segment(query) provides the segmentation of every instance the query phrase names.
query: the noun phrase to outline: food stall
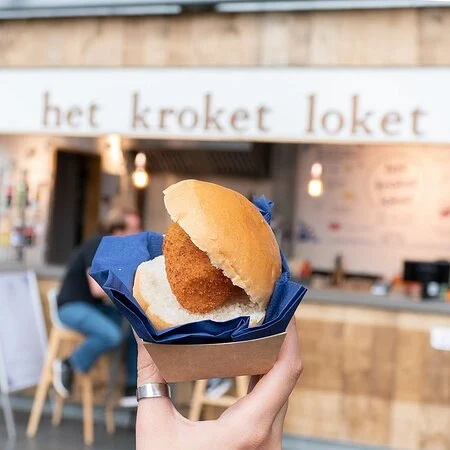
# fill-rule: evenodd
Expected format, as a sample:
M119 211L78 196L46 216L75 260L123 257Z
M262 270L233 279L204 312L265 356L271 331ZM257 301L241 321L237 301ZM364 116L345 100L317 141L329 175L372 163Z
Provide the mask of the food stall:
M113 146L104 144L106 136L118 134L125 140L260 142L272 144L272 178L252 183L216 177L214 181L268 193L282 209L286 225L283 245L292 262L293 276L300 276L295 261L309 259L317 277L297 313L305 370L292 397L286 421L286 433L415 449L446 449L450 445L448 435L450 423L450 355L445 344L450 323L449 304L441 300L425 302L411 301L413 296L400 290L380 297L358 279L352 286L335 285L330 288L326 278L338 273L335 256L343 255L340 280L361 271L382 281L400 276L402 258L431 259L449 258L441 246L445 239L445 225L438 224L431 249L423 241L418 251L408 245L404 255L396 235L372 236L379 229L376 220L355 222L359 230L342 227L351 224L364 199L349 213L347 203L353 201L362 186L375 186L390 176L383 161L373 166L371 185L361 170L349 194L345 186L337 217L327 216L327 182L343 183L327 177L342 151L351 170L367 161L359 155L395 157L408 163L403 174L407 182L421 171L423 156L429 149L438 154L435 167L444 167L438 159L449 151L450 137L447 124L450 11L444 8L408 9L395 10L278 12L235 14L201 13L175 16L109 17L73 17L58 21L47 19L3 21L1 28L0 74L2 98L8 99L0 107L0 141L4 152L15 153L17 148L31 148L17 139L32 139L44 164L42 172L49 175L54 149L71 147L102 155L102 164L129 181L129 173L110 168ZM146 194L147 226L161 231L166 224L158 198L162 189L183 175L161 171L152 178ZM33 266L42 277L42 292L61 275L61 269L54 270L38 255ZM306 193L314 162L322 163L320 199ZM436 192L427 183L436 181L432 173L421 181L422 192ZM370 204L381 208L384 197L369 191ZM431 207L426 196L414 199L416 210ZM382 224L386 232L397 219L390 215ZM51 186L42 196L51 205ZM370 218L373 208L365 206L364 219ZM427 221L414 227L416 233L422 233ZM402 199L414 186L403 185ZM405 228L412 217L405 214L402 219ZM346 235L334 240L343 229ZM318 193L317 182L311 192Z

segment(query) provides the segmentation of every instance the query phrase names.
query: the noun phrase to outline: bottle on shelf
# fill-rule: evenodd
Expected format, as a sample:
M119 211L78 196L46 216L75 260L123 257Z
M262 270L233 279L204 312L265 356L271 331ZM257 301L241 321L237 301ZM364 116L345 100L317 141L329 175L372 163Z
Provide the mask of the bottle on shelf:
M13 204L14 190L13 186L11 184L7 186L6 193L5 204L6 208L11 208Z
M344 280L345 274L344 275L343 259L342 255L338 254L335 258L334 265L334 270L331 278L331 282L330 284L335 287L340 287L342 284Z

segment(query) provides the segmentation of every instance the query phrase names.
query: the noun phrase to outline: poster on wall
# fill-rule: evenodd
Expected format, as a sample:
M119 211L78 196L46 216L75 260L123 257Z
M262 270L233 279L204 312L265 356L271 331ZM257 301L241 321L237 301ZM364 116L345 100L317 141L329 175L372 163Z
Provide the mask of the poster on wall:
M22 261L32 266L40 263L44 249L46 214L48 208L51 174L49 168L51 157L50 153L39 143L24 139L16 139L14 144L3 137L0 142L0 263L16 261Z
M298 253L307 254L321 265L330 265L334 252L341 251L357 263L359 259L369 272L376 266L381 273L385 269L398 270L403 258L450 259L450 153L447 149L434 147L340 146L312 145L300 154L299 170L298 201L296 218L297 244L301 249ZM311 167L314 162L320 162L323 166L323 195L316 198L309 196L307 190Z

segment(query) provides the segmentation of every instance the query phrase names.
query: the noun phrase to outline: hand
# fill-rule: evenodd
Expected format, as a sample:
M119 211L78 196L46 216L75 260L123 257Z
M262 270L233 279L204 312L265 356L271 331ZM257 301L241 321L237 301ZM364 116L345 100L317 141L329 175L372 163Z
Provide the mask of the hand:
M287 328L287 334L274 367L263 377L252 377L249 388L249 393L224 412L219 419L212 421L192 422L180 415L168 398L143 399L139 403L136 430L136 450L209 450L213 448L219 450L281 450L283 425L288 405L288 398L294 388L302 370L296 325L294 318ZM138 344L138 385L150 382L165 382L153 361L141 343Z

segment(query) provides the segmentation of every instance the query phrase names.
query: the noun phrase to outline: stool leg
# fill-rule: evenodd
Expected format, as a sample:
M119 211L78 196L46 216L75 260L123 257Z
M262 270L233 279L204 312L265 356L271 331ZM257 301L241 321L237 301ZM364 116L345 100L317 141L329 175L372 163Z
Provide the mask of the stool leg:
M49 388L52 382L52 365L57 355L60 342L59 332L55 329L52 329L49 342L49 346L46 358L34 399L26 433L29 438L35 437L38 428L42 413L42 412Z
M111 400L107 402L105 410L105 419L106 427L108 434L114 434L115 432L114 408L114 405L112 401Z
M189 414L189 419L193 421L198 421L200 417L201 411L203 405L204 395L207 385L207 380L197 380L195 385L191 402Z
M83 427L84 439L85 445L91 446L94 438L93 415L93 394L92 381L88 375L82 375L82 391L83 413Z
M247 376L239 376L235 378L236 388L236 393L238 398L245 396L247 393L249 384L249 380Z
M56 394L54 408L52 418L52 425L55 426L59 426L61 422L64 403L64 398L57 393Z
M106 394L105 405L105 423L108 434L114 434L115 430L114 411L114 390L117 385L117 381L120 367L121 360L125 353L126 349L126 343L123 343L120 347L112 356L109 373L107 390Z

